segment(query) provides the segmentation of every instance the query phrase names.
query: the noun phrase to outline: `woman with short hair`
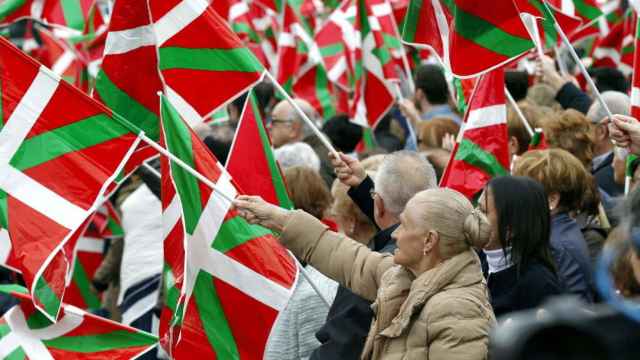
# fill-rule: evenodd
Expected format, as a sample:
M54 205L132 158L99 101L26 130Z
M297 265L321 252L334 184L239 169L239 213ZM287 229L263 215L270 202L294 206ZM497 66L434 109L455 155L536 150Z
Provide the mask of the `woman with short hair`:
M369 301L376 301L372 307L375 315L362 355L362 359L398 359L462 360L487 359L489 331L495 321L480 263L473 246L481 247L489 240L490 226L485 216L474 208L466 197L452 189L431 189L417 193L409 202L400 216L400 225L392 235L396 240L398 248L393 256L372 251L364 245L329 230L315 218L301 211L288 211L269 204L258 197L239 196L234 203L243 217L253 224L258 224L280 233L280 241L296 255L301 257L322 272Z

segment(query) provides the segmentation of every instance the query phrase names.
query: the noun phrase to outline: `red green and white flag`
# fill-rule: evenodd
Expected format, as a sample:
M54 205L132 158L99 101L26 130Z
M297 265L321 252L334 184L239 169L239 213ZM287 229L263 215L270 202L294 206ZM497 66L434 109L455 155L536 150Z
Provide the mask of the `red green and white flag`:
M478 0L411 0L403 28L403 41L410 45L430 48L448 70L458 77L474 77L502 66L530 50L534 44L521 18L513 0L502 0L492 1L489 7L486 1Z
M5 0L0 3L0 24L9 24L21 18L27 17L40 18L42 11L42 5L40 0Z
M580 18L583 23L583 27L591 26L598 18L602 16L603 12L598 4L597 0L545 0L551 5L568 15Z
M595 43L592 54L594 67L607 67L618 68L622 63L622 55L625 45L628 47L632 42L635 27L633 13L629 12L625 17L624 20L615 25L607 35L601 38ZM632 49L627 49L627 52L632 52Z
M380 43L380 32L374 21L371 25L371 7L367 5L366 0L358 0L357 5L356 32L360 34L360 46L355 49L355 92L351 110L351 118L354 123L364 127L375 127L392 106L395 100L385 73L383 53L379 49L384 45Z
M526 25L528 25L527 17L532 17L537 20L531 22L537 25L542 47L552 49L560 45L562 40L555 28L554 24L557 22L560 27L567 36L571 36L583 24L580 18L566 14L553 6L545 3L544 0L515 0L515 3ZM535 29L529 29L533 39L538 41L535 37Z
M548 143L547 145L546 140L542 129L541 128L537 128L534 130L534 134L529 145L528 150L543 150L548 148Z
M251 52L234 33L226 23L205 0L149 0L150 12L158 50L158 64L164 83L164 92L185 120L191 125L201 122L203 118L207 118L217 109L246 91L261 79L264 68Z
M449 162L440 182L440 186L454 189L471 198L483 188L492 177L509 174L509 158L504 85L504 72L501 68L481 76L471 97L465 117Z
M260 36L254 27L251 17L250 9L248 3L242 0L220 0L211 2L213 8L222 18L226 20L238 37L246 44L250 42L259 43L261 40Z
M635 37L634 41L635 45L634 50L634 57L632 77L631 104L631 116L637 119L640 119L640 24L637 24L636 27ZM640 22L640 19L637 21Z
M57 322L53 323L34 308L33 303L26 289L17 285L2 285L0 289L0 293L10 295L19 300L19 304L8 310L0 320L0 358L7 359L76 359L80 360L117 359L125 360L137 358L156 345L158 340L154 335L102 318L84 311L74 306L64 304L61 319Z
M54 34L40 27L38 33L42 41L42 47L36 51L31 55L44 65L51 69L55 74L61 77L69 83L74 84L78 76L78 73L82 71L84 66L78 54L74 48L63 39L56 38Z
M90 98L17 49L6 40L0 38L0 97L1 105L0 155L0 226L8 231L15 257L38 308L52 318L56 318L70 274L75 232L97 208L109 185L116 177L139 142L138 129L110 110ZM53 262L62 266L48 266Z
M261 196L264 200L287 209L293 209L292 203L288 195L285 182L274 156L271 143L258 107L255 96L252 90L248 96L240 119L226 165L226 169L233 178L239 189L248 194ZM247 169L252 169L249 175Z
M44 3L42 13L42 19L51 24L61 25L68 28L75 30L80 33L85 29L86 22L89 17L89 12L96 1L97 0L66 0L54 1L46 0Z
M259 226L250 225L237 214L229 201L173 162L169 165L171 177L180 201L185 234L184 247L185 264L179 303L172 324L180 330L179 339L170 346L169 353L175 358L183 357L228 359L237 358L255 359L263 357L265 346L272 327L280 311L284 309L292 293L297 275L296 263L291 256L277 241L271 232ZM162 98L162 134L166 149L207 178L228 196L235 197L238 192L229 175L166 99Z

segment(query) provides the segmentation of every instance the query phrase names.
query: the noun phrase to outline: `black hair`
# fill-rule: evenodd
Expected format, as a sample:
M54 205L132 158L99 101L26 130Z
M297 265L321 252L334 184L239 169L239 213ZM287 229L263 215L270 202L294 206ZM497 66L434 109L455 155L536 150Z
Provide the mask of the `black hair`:
M516 102L525 99L527 95L529 86L529 77L527 71L505 71L505 83L508 90Z
M340 151L347 153L353 152L362 137L363 131L362 127L350 121L348 115L340 114L332 117L323 125L322 130L328 137L333 145Z
M447 104L449 97L449 93L447 83L442 68L436 65L429 64L425 65L421 65L416 69L415 80L415 86L424 93L430 104Z
M548 200L542 185L531 178L516 176L504 176L492 179L486 186L491 189L498 217L498 237L502 248L505 253L507 248L511 246L511 260L516 267L518 274L532 262L537 261L548 267L552 272L556 271L550 248L550 214Z
M259 83L255 86L253 90L261 112L264 114L268 113L268 106L270 106L273 99L275 99L275 90L274 85L266 81L264 81Z
M627 93L629 89L629 83L625 76L619 69L607 67L598 67L590 69L590 73L597 87L600 92L611 91L616 91L624 93Z

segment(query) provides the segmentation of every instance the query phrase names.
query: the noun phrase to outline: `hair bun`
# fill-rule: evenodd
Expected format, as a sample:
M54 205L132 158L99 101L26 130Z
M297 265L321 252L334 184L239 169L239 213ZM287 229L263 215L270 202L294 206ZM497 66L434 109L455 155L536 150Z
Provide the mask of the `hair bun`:
M475 208L464 220L463 229L466 242L471 246L477 248L483 248L488 242L490 240L491 228L490 224L485 214Z

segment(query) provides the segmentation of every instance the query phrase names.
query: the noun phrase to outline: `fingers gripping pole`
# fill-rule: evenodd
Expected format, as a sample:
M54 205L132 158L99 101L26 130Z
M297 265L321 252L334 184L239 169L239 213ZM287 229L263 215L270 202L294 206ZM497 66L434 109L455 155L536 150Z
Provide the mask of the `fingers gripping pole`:
M273 84L282 94L290 104L308 125L318 137L326 148L335 155L337 159L339 157L338 153L323 133L318 129L316 125L302 110L298 105L290 96L286 91L275 79L269 72L265 72L266 76L270 79Z
M505 88L505 94L508 100L512 106L519 118L521 120L529 135L529 136L533 137L534 133L534 132L524 115L514 99L506 87Z

